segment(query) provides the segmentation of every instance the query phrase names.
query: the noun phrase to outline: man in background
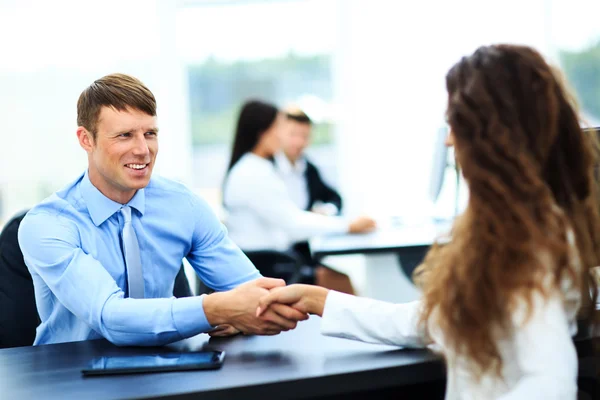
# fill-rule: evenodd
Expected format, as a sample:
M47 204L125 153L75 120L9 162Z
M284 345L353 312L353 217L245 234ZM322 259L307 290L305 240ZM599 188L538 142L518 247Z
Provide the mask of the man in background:
M285 116L285 126L282 138L282 151L276 154L274 158L276 167L279 172L294 203L301 209L329 216L339 215L342 208L342 200L338 192L324 182L316 166L307 159L305 152L310 143L312 130L312 121L307 114L297 107L288 107L282 112ZM294 245L294 250L301 258L304 263L313 267L315 275L314 283L320 286L347 293L354 294L354 290L349 277L345 274L319 264L312 259L308 243L301 242Z
M290 107L283 111L286 117L286 131L282 139L283 151L275 155L275 162L292 198L299 208L327 215L337 215L341 212L342 200L338 192L324 182L316 166L307 159L305 152L310 143L312 128L312 122L308 115L298 108Z

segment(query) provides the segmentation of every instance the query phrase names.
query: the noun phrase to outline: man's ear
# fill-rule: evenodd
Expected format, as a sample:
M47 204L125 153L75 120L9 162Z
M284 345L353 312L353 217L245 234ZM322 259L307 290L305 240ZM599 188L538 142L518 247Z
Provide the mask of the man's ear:
M80 125L77 129L76 133L79 141L80 146L87 152L89 153L92 149L94 144L94 140L91 133L85 127L81 126Z

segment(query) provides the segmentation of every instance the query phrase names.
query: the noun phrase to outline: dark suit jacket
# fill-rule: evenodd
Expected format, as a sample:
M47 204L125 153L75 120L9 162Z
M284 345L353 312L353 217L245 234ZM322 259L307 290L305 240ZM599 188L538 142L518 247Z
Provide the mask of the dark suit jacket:
M307 160L307 167L305 173L309 194L309 202L308 209L310 210L317 201L334 204L340 212L342 208L342 199L338 192L337 192L323 181L316 166Z

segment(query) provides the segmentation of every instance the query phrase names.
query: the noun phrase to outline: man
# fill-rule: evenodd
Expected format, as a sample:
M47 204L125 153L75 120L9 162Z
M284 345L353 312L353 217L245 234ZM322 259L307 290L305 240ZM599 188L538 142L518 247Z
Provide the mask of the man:
M286 118L285 131L282 137L282 151L276 154L274 158L275 164L281 176L294 203L301 209L330 216L339 214L342 207L342 200L340 195L323 181L316 166L307 160L304 152L310 143L312 122L306 113L296 107L289 107L283 111ZM307 242L301 242L294 245L294 250L302 259L305 264L314 267L314 284L345 293L354 294L354 289L350 279L347 275L317 263L312 259L309 247Z
M33 345L92 339L103 337L118 345L161 345L222 327L221 334L236 333L276 334L292 328L306 316L290 308L283 308L261 320L255 316L257 300L271 288L284 285L283 281L263 278L238 248L230 241L225 230L207 204L182 185L160 177L151 177L158 150L158 133L155 97L138 79L122 74L112 74L98 80L82 92L77 105L77 137L88 158L88 169L72 183L33 208L24 219L19 230L19 242L34 283L37 307L41 320ZM209 295L176 299L172 297L174 279L185 256L206 284L218 292Z
M323 181L318 170L315 165L308 161L304 153L310 142L312 122L308 115L299 109L291 107L283 111L287 121L285 134L282 141L282 151L275 156L275 163L282 176L290 194L296 205L302 209L328 215L336 215L340 213L342 205L342 200L339 194Z

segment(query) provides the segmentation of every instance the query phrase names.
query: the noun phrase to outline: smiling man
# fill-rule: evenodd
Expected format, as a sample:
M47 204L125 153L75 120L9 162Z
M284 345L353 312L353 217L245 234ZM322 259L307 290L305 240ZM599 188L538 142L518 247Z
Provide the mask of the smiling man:
M27 265L33 278L37 307L41 320L34 344L40 344L104 338L118 345L160 345L221 327L220 334L235 333L275 334L295 327L306 315L289 307L281 308L266 318L256 318L255 313L258 299L272 288L284 285L283 281L263 278L240 250L230 240L225 229L205 203L181 184L151 175L159 148L155 97L138 79L122 74L113 74L97 80L82 92L77 105L78 120L77 139L88 156L88 169L72 183L29 211L19 228L19 242ZM218 292L209 295L177 299L173 297L173 284L183 258L187 259L204 282Z

